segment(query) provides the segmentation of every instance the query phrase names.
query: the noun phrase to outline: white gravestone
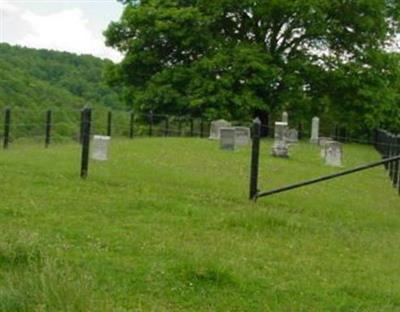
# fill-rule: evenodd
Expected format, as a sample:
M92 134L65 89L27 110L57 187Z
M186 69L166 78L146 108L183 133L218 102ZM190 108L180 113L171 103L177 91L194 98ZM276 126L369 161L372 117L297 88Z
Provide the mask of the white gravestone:
M218 140L220 137L220 129L223 128L231 127L231 123L227 122L229 121L224 120L220 119L222 120L213 121L211 124L210 132L210 136L209 139L216 140Z
M342 160L343 154L342 145L341 143L332 141L333 142L327 142L325 145L325 161L326 165L332 166L335 167L341 167L342 165Z
M251 139L251 133L250 128L246 127L235 127L235 142L236 146L243 147L241 146L246 146L250 143Z
M223 150L233 150L235 149L236 141L236 132L235 128L231 127L227 128L221 128L219 129L220 135L220 148Z
M288 124L289 124L288 120L289 122L289 116L287 112L283 112L282 115L282 122L284 122Z
M272 155L276 157L286 158L289 157L288 152L288 147L285 136L287 131L287 123L283 122L276 122L275 125L275 140L272 149Z
M108 148L111 137L107 136L105 136L95 135L93 139L92 150L92 159L102 161L107 161L108 159Z
M319 127L320 121L318 117L314 117L312 120L312 126L311 137L310 142L313 144L318 144L319 138Z
M288 131L287 129L286 136L286 141L289 143L297 143L298 141L298 131L295 129L289 129Z

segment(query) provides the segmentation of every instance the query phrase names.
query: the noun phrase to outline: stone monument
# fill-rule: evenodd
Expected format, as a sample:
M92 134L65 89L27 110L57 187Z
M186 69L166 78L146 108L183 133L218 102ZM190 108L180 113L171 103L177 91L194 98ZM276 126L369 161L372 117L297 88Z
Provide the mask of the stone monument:
M108 151L109 143L111 139L111 137L107 136L96 135L93 137L92 152L92 159L102 161L107 161L108 159Z
M326 165L336 167L341 167L342 165L342 159L343 155L342 144L338 142L334 141L330 141L332 142L326 142L325 145L325 161Z
M312 120L312 126L311 137L310 142L313 144L318 144L319 140L319 127L320 121L318 117L314 117Z
M210 135L209 139L216 140L218 140L220 137L220 129L223 128L231 127L231 123L228 122L228 121L221 119L222 120L218 120L211 122Z
M223 150L231 150L231 151L235 150L236 140L235 142L236 136L236 129L232 127L224 127L226 128L221 128L219 129L220 135L220 148Z
M287 131L287 123L283 122L276 122L275 125L275 140L272 149L272 155L276 157L287 158L289 157L288 152L288 147L285 136Z
M295 129L289 129L288 131L287 129L286 136L286 141L289 143L298 143L298 131Z
M235 144L240 147L245 146L249 144L251 140L251 132L250 128L246 127L235 127Z
M288 124L289 124L289 116L287 112L286 111L282 113L282 122L284 122Z

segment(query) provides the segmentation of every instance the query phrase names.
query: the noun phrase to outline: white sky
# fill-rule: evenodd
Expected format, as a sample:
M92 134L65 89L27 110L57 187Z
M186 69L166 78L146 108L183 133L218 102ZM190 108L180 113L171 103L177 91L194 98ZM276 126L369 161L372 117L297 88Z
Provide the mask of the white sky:
M123 57L116 51L105 46L105 40L102 33L111 21L118 20L122 13L123 6L115 0L0 0L0 42L6 42L10 44L36 48L42 48L84 54L91 54L103 58L107 58L117 62Z

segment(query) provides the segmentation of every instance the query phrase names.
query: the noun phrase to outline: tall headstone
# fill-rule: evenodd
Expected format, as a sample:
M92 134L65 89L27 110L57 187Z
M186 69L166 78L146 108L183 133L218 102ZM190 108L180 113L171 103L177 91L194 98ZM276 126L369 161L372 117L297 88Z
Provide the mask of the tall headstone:
M287 123L283 122L276 122L275 125L275 140L272 149L272 155L276 157L288 158L289 157L288 150L288 146L286 140L287 127Z
M311 137L310 142L313 144L318 144L319 140L319 129L320 121L318 117L314 117L312 120L312 126Z
M231 127L227 128L221 128L219 129L220 135L220 148L223 150L234 150L235 148L236 143L235 139L236 135L236 131L235 128Z
M251 139L251 133L250 128L246 127L235 127L235 142L236 146L243 147L241 146L246 146L250 143Z
M288 124L289 124L289 116L287 112L286 111L282 113L282 122L284 122Z
M325 145L325 161L326 165L336 167L341 167L342 165L342 161L343 153L342 144L338 142L332 141L330 142L326 142Z
M109 144L111 137L107 136L94 135L93 139L92 150L92 159L102 161L107 161L108 159L108 150Z
M216 140L218 140L220 137L220 129L223 128L231 127L231 123L228 122L228 121L221 119L222 120L218 120L211 122L210 135L209 139Z

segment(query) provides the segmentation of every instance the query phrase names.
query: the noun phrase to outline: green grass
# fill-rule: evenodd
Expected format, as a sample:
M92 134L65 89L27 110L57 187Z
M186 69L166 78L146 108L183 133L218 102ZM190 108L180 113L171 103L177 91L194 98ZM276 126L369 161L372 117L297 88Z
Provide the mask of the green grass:
M400 199L383 169L378 168L320 184L262 199L255 203L248 201L249 149L232 152L219 151L217 142L195 139L155 139L112 140L110 162L91 162L89 178L84 182L79 179L80 146L73 144L54 145L48 150L28 142L14 144L9 151L0 151L0 311L400 311L400 248ZM292 148L290 160L269 157L270 142L263 142L260 169L260 186L263 190L337 171L322 164L317 147L302 143ZM345 145L345 168L379 159L378 154L372 148L358 145Z

